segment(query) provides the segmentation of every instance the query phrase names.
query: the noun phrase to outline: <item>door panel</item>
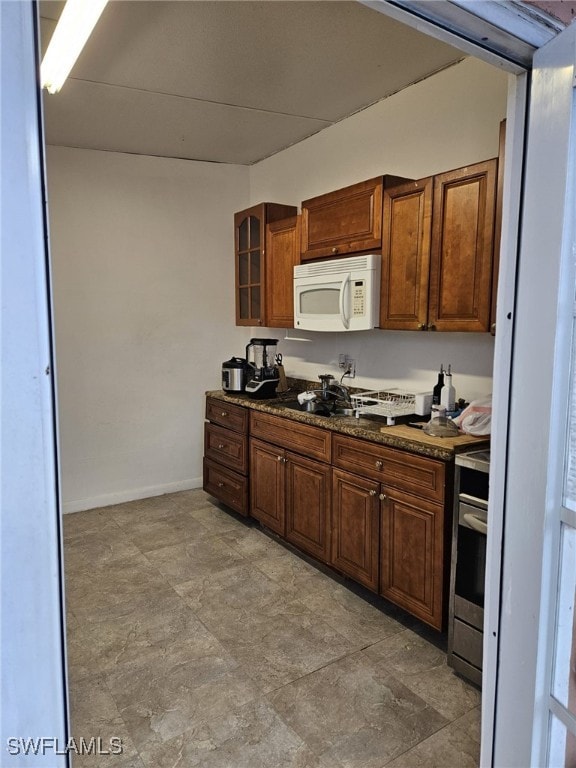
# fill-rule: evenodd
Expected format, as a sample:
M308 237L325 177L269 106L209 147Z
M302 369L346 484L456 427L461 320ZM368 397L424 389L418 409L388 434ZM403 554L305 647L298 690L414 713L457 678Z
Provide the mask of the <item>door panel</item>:
M260 441L252 440L250 450L250 495L251 501L250 514L270 529L283 536L285 535L285 457L283 451Z
M269 224L266 233L266 280L267 314L266 322L268 327L283 327L290 328L294 327L293 270L295 265L300 264L301 229L300 225L301 217L297 216Z
M427 323L428 311L428 295L433 179L427 178L384 191L384 220L383 233L380 328L388 329L423 330Z
M443 560L444 522L443 507L387 489L387 497L382 506L381 547L382 556L381 585L382 594L396 604L405 608L436 628L441 630L443 622Z
M329 542L330 482L330 467L315 461L306 459L292 454L288 454L286 485L286 535L287 539L308 553L324 562L328 560Z
M377 591L379 566L378 561L379 507L378 492L380 487L378 483L338 470L333 470L332 493L332 550L331 563L337 568L370 589Z
M429 303L429 323L439 331L488 331L490 323L492 275L492 258L494 239L497 159L438 175L434 180L434 206Z

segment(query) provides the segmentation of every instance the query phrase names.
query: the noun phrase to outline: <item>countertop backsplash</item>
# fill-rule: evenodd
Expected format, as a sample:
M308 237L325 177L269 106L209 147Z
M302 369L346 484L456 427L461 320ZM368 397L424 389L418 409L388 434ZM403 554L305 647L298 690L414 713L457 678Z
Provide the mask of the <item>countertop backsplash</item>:
M278 349L283 355L283 362L287 377L309 382L312 388L320 388L319 374L330 373L339 382L344 371L338 365L340 354L346 354L356 361L356 374L354 378L345 377L341 382L352 390L385 390L396 388L415 393L431 391L436 382L440 365L451 365L456 396L471 401L491 394L494 347L494 337L487 334L386 331L377 330L353 333L308 334L311 342L305 343L283 337L277 328L275 336L279 338Z

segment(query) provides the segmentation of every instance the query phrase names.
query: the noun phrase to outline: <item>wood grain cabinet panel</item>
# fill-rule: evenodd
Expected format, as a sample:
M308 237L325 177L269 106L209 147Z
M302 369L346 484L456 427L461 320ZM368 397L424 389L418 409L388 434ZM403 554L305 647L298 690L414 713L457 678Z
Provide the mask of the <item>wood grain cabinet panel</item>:
M264 525L280 535L285 537L285 464L286 460L284 452L266 443L256 440L251 440L250 451L250 514Z
M373 591L378 590L379 560L379 501L378 496L379 484L353 474L334 469L332 475L332 542L331 565Z
M380 251L382 244L382 196L384 187L393 186L408 180L404 178L387 175L367 180L302 202L302 237L301 260L344 256L348 254L366 251Z
M206 419L211 422L243 434L246 433L248 426L248 410L245 408L224 402L224 401L208 397L206 400Z
M248 441L247 436L236 433L211 423L205 423L205 432L204 455L222 465L242 473L246 473L248 465L247 462Z
M329 462L331 455L331 433L324 429L293 421L288 421L283 417L252 410L250 417L250 432L252 436L305 456L323 461Z
M205 457L203 469L204 473L204 481L203 486L204 490L240 514L247 515L248 505L248 478L225 467Z
M294 327L293 272L295 266L300 263L301 231L301 216L295 216L266 225L266 327L283 327L290 328Z
M445 586L444 515L442 505L430 503L386 487L385 498L382 503L381 544L381 594L393 602L437 629L442 629L445 620L446 604L444 597Z
M489 161L434 176L433 224L430 268L429 325L439 331L489 331L491 310L492 266L496 204L497 158Z
M433 189L432 177L397 186L384 192L383 212L382 275L381 284L380 327L386 329L425 330L428 320L428 298Z
M330 466L292 454L288 454L286 466L286 539L305 552L324 562L328 561L329 551L330 490Z

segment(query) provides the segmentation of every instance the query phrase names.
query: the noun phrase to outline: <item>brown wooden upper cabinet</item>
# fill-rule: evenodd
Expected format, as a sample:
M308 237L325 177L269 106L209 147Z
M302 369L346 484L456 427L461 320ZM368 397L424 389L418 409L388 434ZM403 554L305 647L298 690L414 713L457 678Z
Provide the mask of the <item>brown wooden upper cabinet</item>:
M391 329L455 331L488 331L490 327L497 169L498 161L493 159L384 191L384 229L380 328Z
M321 258L338 257L353 253L371 251L380 252L382 245L382 190L408 180L404 178L386 175L355 184L302 202L302 261Z
M300 264L301 216L297 215L268 224L266 228L266 268L265 272L266 290L266 319L265 326L270 327L279 327L290 328L294 327L293 274L294 265Z
M428 178L407 183L385 191L383 206L384 230L382 253L382 264L380 318L380 327L389 329L425 330L428 320L428 305L433 179Z
M296 215L297 211L296 207L273 203L260 203L234 215L235 239L236 325L255 326L266 325L267 321L266 308L266 227L268 223Z

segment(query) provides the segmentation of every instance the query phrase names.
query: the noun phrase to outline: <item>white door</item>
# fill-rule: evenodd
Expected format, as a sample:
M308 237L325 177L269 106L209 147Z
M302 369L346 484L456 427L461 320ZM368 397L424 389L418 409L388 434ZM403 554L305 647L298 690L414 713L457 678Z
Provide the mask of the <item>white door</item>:
M63 768L70 763L65 752L67 728L60 524L56 462L54 375L50 334L49 282L43 198L43 163L35 60L34 3L3 0L0 4L0 97L1 103L0 188L1 387L0 498L0 614L1 622L0 695L0 765L4 768L15 766L44 766L48 768Z
M576 427L574 407L569 422L569 401L575 402L576 393L570 389L570 371L574 377L573 331L575 302L574 187L575 152L574 89L574 64L576 52L576 24L535 52L532 78L519 257L513 343L511 399L508 442L496 708L493 757L483 752L483 764L510 767L575 765L566 761L566 750L572 748L567 734L576 734L574 677L569 688L570 656L573 649L573 615L575 580L576 493L573 486L576 473ZM562 588L559 596L557 576L560 563Z

